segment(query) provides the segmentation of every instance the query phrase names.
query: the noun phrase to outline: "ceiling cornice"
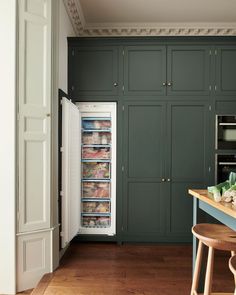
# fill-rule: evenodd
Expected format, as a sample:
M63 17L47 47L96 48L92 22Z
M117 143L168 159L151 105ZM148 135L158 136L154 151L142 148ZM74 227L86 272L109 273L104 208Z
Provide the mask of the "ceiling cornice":
M102 36L100 37L136 36L236 36L236 23L225 24L187 24L189 23L181 24L154 24L126 24L122 26L119 24L107 24L87 25L84 19L83 13L80 4L79 0L63 0L72 24L76 34L81 37L85 37L90 36L95 37Z

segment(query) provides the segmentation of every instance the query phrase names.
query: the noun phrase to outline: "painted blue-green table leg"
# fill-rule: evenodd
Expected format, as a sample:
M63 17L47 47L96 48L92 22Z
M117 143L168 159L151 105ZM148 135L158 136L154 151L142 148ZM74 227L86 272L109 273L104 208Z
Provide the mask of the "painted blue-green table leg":
M196 225L197 223L201 223L205 222L205 214L199 208L199 200L196 198L194 198L193 201L193 225ZM204 288L204 281L205 265L206 264L202 263L202 267L200 275L199 282L198 292L203 292ZM192 271L194 272L195 262L197 253L198 241L193 234L193 267ZM204 260L204 256L203 254L203 258Z

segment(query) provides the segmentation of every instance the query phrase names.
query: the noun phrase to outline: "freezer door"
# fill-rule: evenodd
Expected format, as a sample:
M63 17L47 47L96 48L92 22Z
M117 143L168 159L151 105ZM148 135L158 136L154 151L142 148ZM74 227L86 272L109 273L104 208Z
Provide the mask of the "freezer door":
M62 154L62 202L62 230L61 234L62 240L62 247L63 249L73 238L79 231L80 223L80 205L81 183L80 184L81 174L80 166L81 158L81 140L80 113L78 107L65 98L63 98L62 103Z

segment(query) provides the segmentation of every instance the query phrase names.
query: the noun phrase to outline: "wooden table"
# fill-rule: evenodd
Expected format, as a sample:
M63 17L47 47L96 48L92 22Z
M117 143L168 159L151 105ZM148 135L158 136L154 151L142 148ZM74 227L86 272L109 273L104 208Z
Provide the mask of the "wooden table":
M194 213L194 217L193 224L196 224L198 221L198 212L197 212L199 208L215 218L224 224L236 231L236 207L233 206L232 203L219 202L215 202L212 194L210 192L209 194L207 190L194 190L190 189L188 193L194 197L194 209L193 207Z
M193 225L194 225L201 222L200 217L199 219L200 214L199 209L200 209L212 216L219 221L232 229L236 231L236 209L231 203L219 202L215 202L212 194L210 192L209 194L207 190L199 190L189 189L189 194L194 197L193 202ZM193 270L194 268L195 261L197 249L197 241L195 237L193 237Z

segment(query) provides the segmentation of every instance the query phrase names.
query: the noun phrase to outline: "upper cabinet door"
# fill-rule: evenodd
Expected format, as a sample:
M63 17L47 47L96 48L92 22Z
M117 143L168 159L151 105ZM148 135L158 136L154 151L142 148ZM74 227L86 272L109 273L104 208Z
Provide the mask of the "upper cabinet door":
M167 91L167 95L209 95L210 77L210 50L208 47L193 45L195 46L172 46L168 47L168 62Z
M84 94L89 95L118 95L118 51L115 47L107 46L105 47L91 47L87 48L83 47L75 47L70 49L69 54L69 93L74 100L78 100L79 96Z
M129 46L125 48L124 55L124 95L166 95L166 88L164 83L166 82L166 46L153 46Z
M215 52L216 56L216 85L215 89L217 95L235 95L236 93L236 46L222 46L217 48Z

